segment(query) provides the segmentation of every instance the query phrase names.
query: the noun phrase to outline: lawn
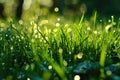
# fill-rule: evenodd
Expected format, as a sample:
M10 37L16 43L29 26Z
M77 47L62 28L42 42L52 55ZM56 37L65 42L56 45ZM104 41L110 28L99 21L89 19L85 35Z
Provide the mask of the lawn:
M96 12L95 15L88 19L84 14L79 17L75 18L72 18L60 16L55 16L51 15L47 16L34 16L29 20L22 20L16 21L16 20L12 18L8 18L5 20L0 19L0 79L3 80L120 80L120 19L116 19L113 15L109 18L105 19L104 17L100 18L98 18Z

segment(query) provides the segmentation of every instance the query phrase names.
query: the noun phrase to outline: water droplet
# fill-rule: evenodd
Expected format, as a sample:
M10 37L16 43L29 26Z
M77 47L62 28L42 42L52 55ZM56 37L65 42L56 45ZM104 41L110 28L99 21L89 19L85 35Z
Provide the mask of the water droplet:
M2 66L6 65L4 64L6 63L2 63Z
M63 62L64 66L67 66L68 65L67 61L64 60Z
M28 45L24 46L27 48L28 48Z
M57 21L60 21L62 19L58 18L57 17Z
M83 55L83 53L78 53L76 57L79 59L82 59Z
M30 78L27 78L27 80L30 80Z
M17 63L17 59L14 59L14 62Z
M71 51L69 51L69 55L71 55Z
M63 53L63 49L61 47L59 50L60 55L61 54Z
M102 22L102 20L99 21Z
M57 8L56 6L54 9L55 12L58 12L59 10L58 6Z
M114 16L111 16L111 18L114 18Z
M22 37L21 35L21 39L24 39L23 35Z
M56 27L59 27L60 25L60 23L56 23Z
M13 46L11 46L10 49L13 50Z
M107 25L105 28L105 31L108 32L112 26L111 25Z
M70 62L71 62L71 59L67 60Z
M4 35L7 37L8 37L8 34Z
M50 65L49 64L48 69L52 69L52 66Z
M109 18L108 22L110 23L111 21Z
M79 75L75 75L74 78L74 80L80 80L80 76Z
M112 73L109 69L107 72L106 70L106 74L109 76L113 74Z

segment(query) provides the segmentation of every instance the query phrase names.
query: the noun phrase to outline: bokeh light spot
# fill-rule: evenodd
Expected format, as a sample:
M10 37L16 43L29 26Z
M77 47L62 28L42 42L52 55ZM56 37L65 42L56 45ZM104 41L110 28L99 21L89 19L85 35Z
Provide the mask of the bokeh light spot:
M50 64L48 67L49 70L53 68L52 67Z
M79 75L75 75L74 78L74 80L80 80L80 76Z
M55 12L58 12L59 10L58 6L57 8L56 6L54 9Z

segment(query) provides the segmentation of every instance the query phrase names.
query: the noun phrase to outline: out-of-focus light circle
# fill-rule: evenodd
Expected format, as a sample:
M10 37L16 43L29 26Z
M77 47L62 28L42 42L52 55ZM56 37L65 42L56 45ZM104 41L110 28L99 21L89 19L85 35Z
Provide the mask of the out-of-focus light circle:
M79 75L75 75L74 78L74 80L80 80L80 76Z

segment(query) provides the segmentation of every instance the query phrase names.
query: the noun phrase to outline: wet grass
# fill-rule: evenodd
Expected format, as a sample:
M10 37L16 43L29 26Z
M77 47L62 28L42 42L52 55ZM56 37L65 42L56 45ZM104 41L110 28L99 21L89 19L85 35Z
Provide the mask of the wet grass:
M111 80L116 80L120 79L120 71L119 73L120 67L120 21L115 22L114 17L113 15L107 22L103 19L98 20L97 17L97 13L94 14L96 15L92 17L91 20L87 20L83 14L79 19L78 17L75 21L69 20L65 19L67 18L61 17L54 17L50 18L46 17L34 19L30 21L26 21L20 20L21 21L16 21L13 19L9 18L6 20L0 20L0 79L3 80L99 80Z

